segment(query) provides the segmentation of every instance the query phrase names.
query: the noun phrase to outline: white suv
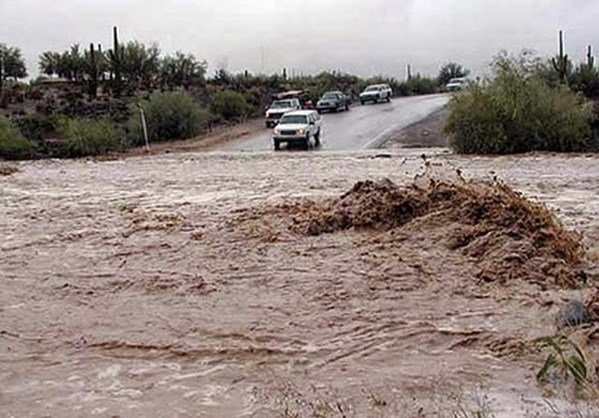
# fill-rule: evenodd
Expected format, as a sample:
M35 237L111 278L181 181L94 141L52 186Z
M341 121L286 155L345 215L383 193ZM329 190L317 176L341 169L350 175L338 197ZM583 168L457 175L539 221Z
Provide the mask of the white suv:
M467 78L463 77L459 78L452 78L445 87L448 92L457 91L462 90L467 86L468 82Z
M317 111L311 110L303 110L290 112L283 115L273 132L273 142L275 150L279 150L281 143L294 144L300 144L304 149L308 149L312 147L311 139L314 139L314 145L319 147L321 135L321 116Z
M390 102L393 94L392 90L390 86L386 84L381 84L377 85L371 85L366 88L360 95L360 101L362 105L369 101L374 103L378 103L380 101L385 101Z

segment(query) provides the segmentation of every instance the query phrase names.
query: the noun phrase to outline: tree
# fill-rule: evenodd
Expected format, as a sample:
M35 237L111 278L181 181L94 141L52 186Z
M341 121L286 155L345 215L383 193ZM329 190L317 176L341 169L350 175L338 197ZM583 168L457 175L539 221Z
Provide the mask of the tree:
M443 86L447 84L451 79L456 78L460 78L468 76L471 72L463 67L463 66L453 62L451 62L446 64L440 69L438 77L438 81L439 85Z
M4 82L10 78L14 79L16 81L27 76L26 66L20 49L15 47L11 47L4 44L0 44L0 92L2 92Z
M233 81L233 77L225 68L221 67L215 71L215 73L213 79L213 83L220 86L229 86L231 85Z
M51 51L45 52L40 56L39 65L41 71L48 76L57 75L70 81L82 81L86 72L86 60L85 55L81 52L79 44L73 44L69 50L62 53L50 52Z
M41 54L39 60L39 68L42 73L46 75L51 77L58 74L58 68L61 57L59 53L48 51Z
M191 86L204 84L205 80L205 75L207 64L203 61L199 61L191 54L186 55L178 51L174 56L170 56L163 59L161 67L161 74L162 82L170 88L179 87L189 88Z
M124 45L122 52L122 60L121 67L123 78L129 83L136 86L140 83L148 83L158 78L160 71L160 50L157 45L153 44L148 47L141 43L134 41Z

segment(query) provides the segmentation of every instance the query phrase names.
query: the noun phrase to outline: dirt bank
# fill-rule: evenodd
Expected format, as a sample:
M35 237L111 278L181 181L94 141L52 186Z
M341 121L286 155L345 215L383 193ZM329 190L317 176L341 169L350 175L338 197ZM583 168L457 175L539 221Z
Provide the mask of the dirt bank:
M159 155L163 154L200 151L211 151L223 146L232 141L240 140L245 137L255 134L264 130L264 123L262 118L256 118L234 125L216 127L213 131L198 137L185 140L160 142L154 142L150 144L150 155ZM148 153L144 147L139 147L127 150L117 155L108 157L108 159L147 155Z
M438 111L421 121L391 135L381 148L395 149L404 148L449 148L449 137L442 132L449 111L445 108Z
M43 161L19 163L20 171L3 178L0 199L0 311L1 400L7 417L70 416L344 417L448 416L462 407L470 411L492 410L497 417L518 417L525 409L553 416L541 398L534 376L545 357L537 345L538 338L555 333L554 314L570 297L586 298L592 289L576 273L564 280L550 267L545 281L540 277L543 261L559 260L565 272L585 268L588 283L596 280L599 234L599 157L535 155L523 157L465 158L429 151L390 151L391 158L375 158L377 153L330 153L240 154L182 153L112 161ZM481 188L481 195L455 185L428 189L431 177L442 180L439 184L458 185L461 178L492 183L497 176L511 188L555 210L564 230L541 209L507 190ZM403 197L414 203L416 216L387 221L401 206L384 206ZM488 281L479 272L495 263L516 273ZM570 230L581 231L586 255L564 250L578 247ZM377 222L357 222L375 213Z
M15 165L7 163L0 161L0 176L8 176L13 174L19 171L19 170Z

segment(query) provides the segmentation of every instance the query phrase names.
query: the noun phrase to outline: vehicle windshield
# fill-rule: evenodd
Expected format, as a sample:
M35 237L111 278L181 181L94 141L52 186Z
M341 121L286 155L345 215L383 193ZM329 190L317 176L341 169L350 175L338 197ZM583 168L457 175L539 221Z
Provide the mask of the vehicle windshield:
M377 91L379 90L379 87L377 86L370 86L365 89L366 92Z
M465 80L461 78L454 78L449 81L450 85L451 83L455 83L459 84L464 83Z
M282 125L287 124L307 124L307 117L303 115L286 115L280 120L280 124Z
M335 93L326 93L325 95L324 93L323 99L335 99L337 98L337 94Z
M290 101L276 101L272 103L271 108L274 109L287 108L291 108L292 106L292 102Z

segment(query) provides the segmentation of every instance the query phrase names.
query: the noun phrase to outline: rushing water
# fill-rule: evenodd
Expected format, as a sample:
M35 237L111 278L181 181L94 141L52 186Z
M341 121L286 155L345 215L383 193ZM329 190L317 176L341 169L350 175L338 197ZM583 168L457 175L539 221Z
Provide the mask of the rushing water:
M3 417L86 416L327 417L442 416L459 407L489 406L497 416L514 417L522 411L544 410L534 378L540 360L539 354L526 349L526 342L552 332L554 307L571 293L558 289L477 287L471 261L443 246L444 226L415 225L403 230L399 239L383 233L350 231L316 237L295 236L275 221L254 217L246 209L301 198L320 199L341 194L359 180L388 178L401 185L412 181L422 169L422 153L403 150L381 159L376 153L260 154L183 154L103 162L79 161L21 163L19 173L0 178L0 399ZM452 177L459 168L466 178L501 179L534 200L547 203L567 226L585 234L592 270L599 259L599 156L537 156L466 159L436 151L428 158L440 177Z

